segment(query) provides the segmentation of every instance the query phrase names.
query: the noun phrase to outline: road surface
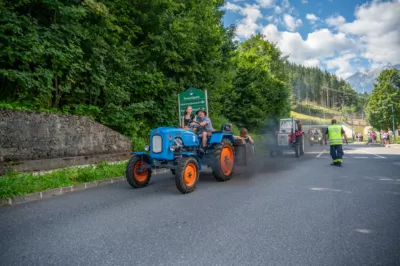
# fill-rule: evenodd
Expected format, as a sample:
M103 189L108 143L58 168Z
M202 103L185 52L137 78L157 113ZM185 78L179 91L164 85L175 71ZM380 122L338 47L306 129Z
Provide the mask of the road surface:
M173 176L168 174L156 176L148 187L138 190L132 189L124 182L44 200L13 206L0 208L0 265L217 265L400 265L400 147L387 148L362 145L345 146L346 153L343 167L330 166L331 161L325 147L317 146L308 149L306 156L297 159L291 154L275 158L261 158L255 175L251 176L241 169L239 175L227 182L217 183L209 173L203 173L196 192L186 195L179 194L175 187Z

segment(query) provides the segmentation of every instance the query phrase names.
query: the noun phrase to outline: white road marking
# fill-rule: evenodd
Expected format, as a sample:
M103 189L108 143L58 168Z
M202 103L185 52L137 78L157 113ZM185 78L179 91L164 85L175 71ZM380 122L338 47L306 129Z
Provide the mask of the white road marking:
M357 232L367 234L372 232L372 230L366 229L356 229Z
M355 157L353 158L362 159L367 159L369 157Z
M325 152L328 150L326 149L320 153L316 156L318 158Z
M360 149L356 149L356 150L366 153L376 156L380 158L384 158L382 159L387 158L382 156L381 156L377 154L376 154L366 151Z
M311 190L318 191L330 191L337 192L352 193L349 191L345 191L336 189L324 188L310 188Z
M387 178L381 178L378 180L385 181L393 181L393 179Z

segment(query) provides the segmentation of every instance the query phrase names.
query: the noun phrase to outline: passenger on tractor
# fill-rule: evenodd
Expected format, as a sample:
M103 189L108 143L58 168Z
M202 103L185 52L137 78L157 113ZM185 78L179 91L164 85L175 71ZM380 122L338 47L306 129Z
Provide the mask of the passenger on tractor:
M202 141L201 149L204 152L207 145L207 138L210 137L213 131L212 123L210 118L206 116L207 112L202 108L200 108L196 113L197 117L196 121L199 126L198 131L197 131L199 139L203 140Z
M233 137L237 140L241 140L244 142L242 143L250 144L254 145L254 141L248 133L247 129L245 128L241 128L240 131L240 136L235 136Z
M194 120L195 120L195 116L192 112L192 106L187 106L185 110L184 114L181 119L182 120L181 123L183 129L190 129L190 122Z

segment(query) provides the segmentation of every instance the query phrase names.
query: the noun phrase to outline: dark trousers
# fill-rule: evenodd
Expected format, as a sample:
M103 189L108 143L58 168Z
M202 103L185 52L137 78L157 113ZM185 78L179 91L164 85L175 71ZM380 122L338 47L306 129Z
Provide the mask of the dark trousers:
M344 154L343 150L342 145L330 145L330 154L332 157L334 163L342 163L342 157Z

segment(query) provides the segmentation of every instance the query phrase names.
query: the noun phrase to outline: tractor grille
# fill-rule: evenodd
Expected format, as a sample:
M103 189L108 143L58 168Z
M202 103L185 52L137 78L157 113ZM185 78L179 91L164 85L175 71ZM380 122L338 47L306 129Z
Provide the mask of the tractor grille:
M281 146L285 146L289 145L288 136L289 135L283 134L282 135L278 135L278 145Z
M162 137L159 135L154 135L152 138L152 151L155 153L161 153L162 151Z

